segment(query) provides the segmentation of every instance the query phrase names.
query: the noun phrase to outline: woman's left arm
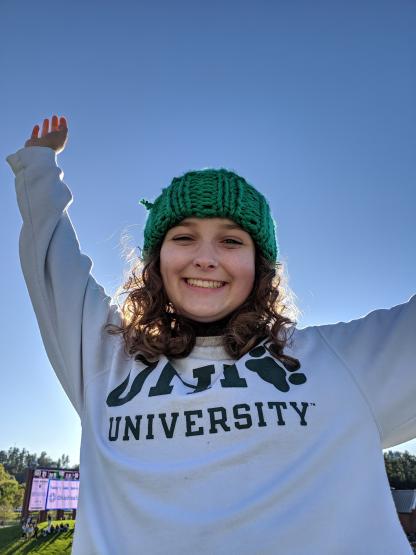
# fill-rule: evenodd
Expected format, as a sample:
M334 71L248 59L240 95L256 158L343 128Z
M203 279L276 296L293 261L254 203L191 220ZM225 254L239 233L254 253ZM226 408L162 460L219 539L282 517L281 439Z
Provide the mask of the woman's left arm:
M388 309L376 310L357 320L315 327L330 348L341 358L369 403L381 429L383 447L389 447L416 437L416 294L406 302Z

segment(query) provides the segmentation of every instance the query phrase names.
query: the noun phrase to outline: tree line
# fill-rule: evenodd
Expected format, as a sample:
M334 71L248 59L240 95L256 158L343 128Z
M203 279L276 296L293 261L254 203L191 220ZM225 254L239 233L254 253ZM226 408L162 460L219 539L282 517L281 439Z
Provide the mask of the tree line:
M389 451L383 455L387 474L389 480L390 486L396 489L416 489L416 456L412 455L407 451L403 452L394 451Z
M70 460L68 455L64 454L56 460L49 457L45 451L42 451L39 456L35 453L31 453L24 448L10 447L8 451L0 450L0 464L3 465L5 471L15 479L20 484L24 483L26 478L26 469L37 467L62 468L74 469L79 470L79 466L70 466ZM384 460L387 474L389 481L391 487L398 489L416 489L416 456L412 455L407 451L403 452L389 450L388 452L384 453Z
M11 447L6 451L0 449L0 517L4 518L4 516L22 505L25 486L24 482L26 478L26 469L35 467L64 468L80 470L78 466L69 467L69 457L64 454L55 461L43 450L39 456L23 448ZM385 466L390 486L396 489L416 489L416 457L408 452L389 451L384 454Z
M24 483L26 479L26 469L38 467L57 468L79 469L78 465L70 468L69 464L70 460L68 455L63 454L56 460L49 457L45 451L42 451L39 456L35 453L31 453L24 448L20 449L17 447L10 447L8 451L0 450L0 464L3 465L5 471L9 474L14 477L16 481L20 484Z

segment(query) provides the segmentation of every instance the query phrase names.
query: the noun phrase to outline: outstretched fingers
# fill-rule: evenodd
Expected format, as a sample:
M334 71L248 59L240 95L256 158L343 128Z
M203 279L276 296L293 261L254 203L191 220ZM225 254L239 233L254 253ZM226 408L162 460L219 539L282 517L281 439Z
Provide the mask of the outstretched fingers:
M63 116L61 116L59 124L59 128L62 129L67 129L67 121L65 117Z
M49 131L49 119L47 118L45 119L44 120L42 126L42 132L41 136L43 137L47 135Z
M57 131L59 130L58 123L58 117L57 115L53 115L52 117L51 124L51 131Z
M33 127L30 139L25 142L25 146L48 146L59 153L64 149L67 139L68 130L67 121L64 116L59 117L55 113L51 118L51 125L49 129L49 118L45 118L41 126L37 124Z

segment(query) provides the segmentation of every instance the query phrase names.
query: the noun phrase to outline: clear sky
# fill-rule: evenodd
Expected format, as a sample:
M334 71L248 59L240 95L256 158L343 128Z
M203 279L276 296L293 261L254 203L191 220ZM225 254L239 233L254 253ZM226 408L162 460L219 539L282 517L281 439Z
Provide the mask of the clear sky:
M374 310L406 302L416 291L415 232L416 186L416 3L410 0L300 1L230 0L83 2L2 0L0 8L1 129L0 138L0 186L2 217L0 221L2 310L0 364L0 450L15 445L39 453L44 450L53 457L68 453L72 464L79 461L80 424L46 357L19 265L18 240L21 222L15 198L12 173L4 158L22 147L34 124L55 113L68 117L69 143L58 160L75 200L69 211L83 249L94 261L93 275L111 295L124 277L123 236L133 245L140 245L146 210L137 203L142 196L150 200L178 174L203 167L229 167L244 176L269 198L277 224L282 257L302 315L298 326L351 320ZM416 454L416 440L399 446Z

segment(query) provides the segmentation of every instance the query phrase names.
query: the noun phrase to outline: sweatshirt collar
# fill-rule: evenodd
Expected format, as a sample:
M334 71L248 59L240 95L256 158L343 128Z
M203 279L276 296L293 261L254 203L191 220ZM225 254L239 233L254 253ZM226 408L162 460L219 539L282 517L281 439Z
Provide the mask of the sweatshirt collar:
M230 356L225 350L223 343L223 338L220 336L208 336L204 337L196 337L196 342L194 347L192 351L189 356L193 358L207 360L233 360Z

